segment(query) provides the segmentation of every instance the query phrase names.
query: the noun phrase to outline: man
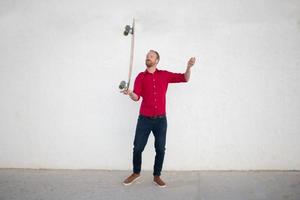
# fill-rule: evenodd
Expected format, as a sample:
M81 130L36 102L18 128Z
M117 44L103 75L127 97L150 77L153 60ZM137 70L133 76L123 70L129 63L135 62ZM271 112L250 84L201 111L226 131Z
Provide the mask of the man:
M122 92L130 97L134 101L138 101L141 97L143 98L140 109L135 133L133 153L133 173L127 178L123 182L124 185L130 185L140 177L142 158L142 153L147 143L148 138L151 131L153 132L155 139L155 149L156 153L154 165L153 182L160 187L166 187L166 183L160 178L165 153L165 149L167 126L167 122L165 104L167 88L169 83L189 82L191 69L195 62L195 56L189 59L185 73L175 73L164 70L157 69L157 65L160 59L158 52L151 50L147 53L146 60L146 65L147 67L145 71L138 74L135 80L133 92L128 89Z

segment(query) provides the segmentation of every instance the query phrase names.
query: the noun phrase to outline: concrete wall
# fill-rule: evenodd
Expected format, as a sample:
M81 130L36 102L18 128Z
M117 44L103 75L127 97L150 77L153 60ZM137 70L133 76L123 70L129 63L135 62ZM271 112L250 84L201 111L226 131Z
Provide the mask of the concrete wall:
M158 67L175 72L184 72L189 56L196 56L198 60L193 69L190 83L170 84L167 97L168 128L166 154L164 165L164 170L273 169L300 169L300 21L300 0L249 0L141 1L75 1L71 0L49 1L18 1L0 1L0 167L31 168L114 169L131 169L133 140L140 102L134 102L119 92L118 86L120 81L127 78L129 59L130 37L123 37L123 27L132 22L132 17L136 17L136 46L133 77L145 69L144 60L148 49L157 49L161 55L161 61ZM143 169L152 169L154 158L153 135L151 135L143 155Z

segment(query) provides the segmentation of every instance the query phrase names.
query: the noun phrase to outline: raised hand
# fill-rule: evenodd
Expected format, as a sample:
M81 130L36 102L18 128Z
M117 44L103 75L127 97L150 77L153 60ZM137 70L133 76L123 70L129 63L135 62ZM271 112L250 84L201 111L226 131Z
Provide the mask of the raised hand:
M191 57L188 62L187 65L188 68L190 68L195 64L196 58L195 57Z

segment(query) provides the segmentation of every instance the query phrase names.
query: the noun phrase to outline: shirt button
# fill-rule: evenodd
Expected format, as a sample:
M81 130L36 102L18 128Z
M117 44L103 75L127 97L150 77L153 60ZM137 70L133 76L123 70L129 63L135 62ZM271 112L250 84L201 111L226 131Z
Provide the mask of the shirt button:
M155 88L157 86L154 85L153 87Z

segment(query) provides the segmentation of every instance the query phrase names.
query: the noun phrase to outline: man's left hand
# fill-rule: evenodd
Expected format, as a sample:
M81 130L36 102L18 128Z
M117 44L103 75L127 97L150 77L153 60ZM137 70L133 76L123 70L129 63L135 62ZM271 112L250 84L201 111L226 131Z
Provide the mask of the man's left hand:
M196 58L195 57L191 57L188 62L187 67L190 68L195 64Z

